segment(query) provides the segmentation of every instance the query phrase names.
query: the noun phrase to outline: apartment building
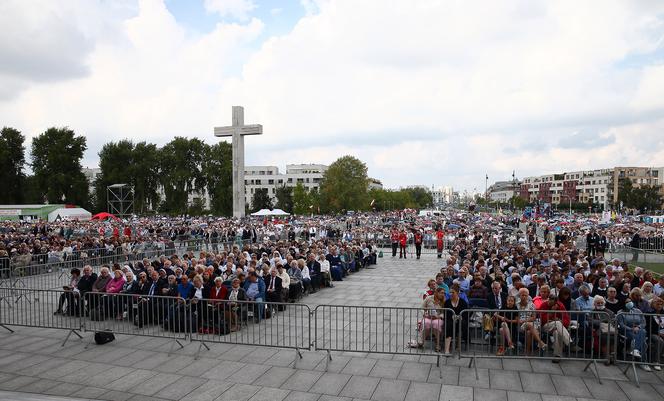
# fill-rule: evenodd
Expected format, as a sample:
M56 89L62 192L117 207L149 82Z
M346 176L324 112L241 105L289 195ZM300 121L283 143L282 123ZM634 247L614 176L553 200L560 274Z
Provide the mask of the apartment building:
M253 195L258 189L267 189L268 194L272 200L273 204L276 203L276 189L282 186L294 187L299 183L303 185L307 190L316 189L318 190L324 174L328 167L327 165L317 164L292 164L286 166L286 174L280 173L277 166L245 166L245 195L246 203L251 206Z
M605 210L613 209L618 202L620 187L620 180L626 178L631 180L634 186L645 185L660 186L660 193L664 194L664 182L662 178L664 173L664 167L614 167L614 168L567 172L563 173L528 177L524 178L519 186L518 195L522 198L531 202L539 201L556 205L571 202L592 203Z

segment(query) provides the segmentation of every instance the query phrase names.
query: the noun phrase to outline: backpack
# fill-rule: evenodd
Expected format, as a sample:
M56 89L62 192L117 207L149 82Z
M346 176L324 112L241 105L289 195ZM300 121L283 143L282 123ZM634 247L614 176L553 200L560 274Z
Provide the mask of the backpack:
M114 334L112 332L108 331L99 331L94 333L94 339L96 343L96 344L101 345L111 342L115 340Z

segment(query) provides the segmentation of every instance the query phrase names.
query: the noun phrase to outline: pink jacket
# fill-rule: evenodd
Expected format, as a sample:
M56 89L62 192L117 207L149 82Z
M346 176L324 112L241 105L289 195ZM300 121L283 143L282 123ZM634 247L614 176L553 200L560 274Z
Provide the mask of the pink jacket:
M122 289L125 282L126 281L124 277L123 277L119 279L114 278L110 280L106 286L106 293L119 293Z

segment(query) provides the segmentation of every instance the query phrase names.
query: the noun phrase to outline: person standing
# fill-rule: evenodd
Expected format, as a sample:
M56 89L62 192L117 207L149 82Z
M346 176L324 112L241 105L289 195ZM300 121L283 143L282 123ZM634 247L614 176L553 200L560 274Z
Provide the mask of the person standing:
M399 245L399 233L396 227L392 229L391 234L391 235L392 257L396 257L398 245Z
M404 259L407 258L406 254L407 236L405 229L402 229L398 236L399 244L399 256L400 260L403 256Z
M444 243L444 234L443 230L439 227L438 227L436 232L437 244L437 258L442 258L443 247Z
M422 246L422 242L423 238L422 233L420 229L416 229L414 233L414 240L416 251L416 259L420 259Z

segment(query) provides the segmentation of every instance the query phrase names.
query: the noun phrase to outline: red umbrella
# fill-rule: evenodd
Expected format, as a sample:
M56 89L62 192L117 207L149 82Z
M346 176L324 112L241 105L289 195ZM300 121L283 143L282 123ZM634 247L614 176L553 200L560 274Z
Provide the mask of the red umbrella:
M120 220L119 218L112 214L105 212L101 212L91 217L91 220L105 220L109 219Z

